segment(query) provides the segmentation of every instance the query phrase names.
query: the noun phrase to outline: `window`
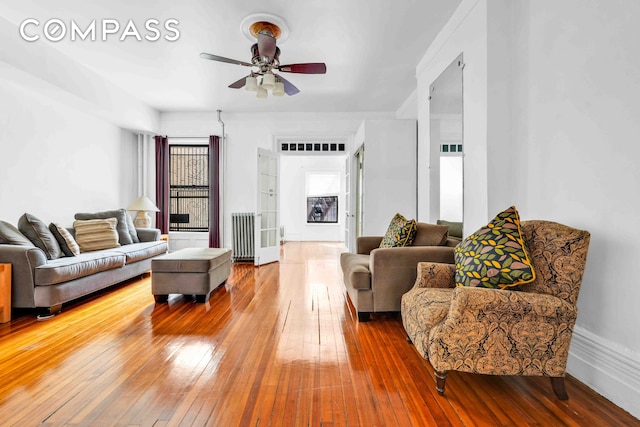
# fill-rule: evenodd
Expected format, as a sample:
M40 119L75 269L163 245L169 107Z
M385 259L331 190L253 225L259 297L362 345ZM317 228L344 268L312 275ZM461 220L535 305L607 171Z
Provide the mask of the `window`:
M338 223L338 196L340 189L340 174L335 172L315 172L307 174L307 204L306 208L307 218L307 223Z
M209 145L169 145L169 155L170 225L170 231L209 232Z

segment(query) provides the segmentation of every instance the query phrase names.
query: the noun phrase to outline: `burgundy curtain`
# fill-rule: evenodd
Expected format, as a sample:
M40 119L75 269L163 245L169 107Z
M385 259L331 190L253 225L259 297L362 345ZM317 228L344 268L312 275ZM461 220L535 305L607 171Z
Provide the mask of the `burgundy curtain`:
M169 231L169 145L167 136L155 136L155 149L156 171L156 205L160 211L156 213L156 227L159 228L162 234L167 234Z
M220 168L220 138L212 134L209 138L209 198L210 202L209 211L209 248L220 248L220 184L219 174Z

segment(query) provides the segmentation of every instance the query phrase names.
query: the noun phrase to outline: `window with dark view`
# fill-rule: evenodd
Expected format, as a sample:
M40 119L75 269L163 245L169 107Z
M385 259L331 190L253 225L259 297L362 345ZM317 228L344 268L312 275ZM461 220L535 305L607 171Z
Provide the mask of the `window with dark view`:
M169 145L170 161L170 231L208 232L209 228L209 147L205 145Z

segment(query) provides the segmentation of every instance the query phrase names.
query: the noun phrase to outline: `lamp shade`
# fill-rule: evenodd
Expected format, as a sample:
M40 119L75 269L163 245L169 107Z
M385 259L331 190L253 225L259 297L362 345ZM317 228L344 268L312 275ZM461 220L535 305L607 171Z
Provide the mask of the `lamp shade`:
M158 212L159 210L155 205L148 197L144 196L140 196L133 201L127 208L127 210L132 211L154 211Z
M258 98L266 98L268 97L268 93L266 89L264 87L260 86L258 86L256 96Z
M275 76L271 72L267 72L263 75L262 82L262 86L264 89L271 90L275 87Z
M278 81L277 81L273 90L272 93L273 96L284 96L285 92L284 91L284 85L282 82Z
M257 80L255 76L251 75L247 77L246 78L246 84L245 89L248 91L257 91L258 87L257 86Z

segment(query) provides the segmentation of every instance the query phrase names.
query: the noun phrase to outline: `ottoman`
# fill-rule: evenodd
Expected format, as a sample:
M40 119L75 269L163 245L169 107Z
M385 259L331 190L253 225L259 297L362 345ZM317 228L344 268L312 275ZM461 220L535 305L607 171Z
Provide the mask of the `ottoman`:
M154 258L151 263L152 275L152 292L157 303L166 302L169 294L195 295L198 302L205 302L209 300L210 293L220 285L225 283L230 273L231 259L231 250L223 248L187 248Z

